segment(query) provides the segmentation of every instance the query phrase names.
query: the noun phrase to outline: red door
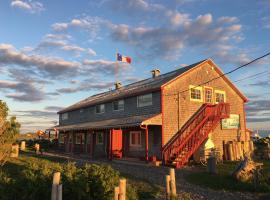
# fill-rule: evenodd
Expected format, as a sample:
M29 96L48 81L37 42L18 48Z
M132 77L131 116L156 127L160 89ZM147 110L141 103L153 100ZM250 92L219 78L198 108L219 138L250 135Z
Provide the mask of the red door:
M113 157L122 158L123 149L122 140L122 130L113 130L112 133L112 153Z

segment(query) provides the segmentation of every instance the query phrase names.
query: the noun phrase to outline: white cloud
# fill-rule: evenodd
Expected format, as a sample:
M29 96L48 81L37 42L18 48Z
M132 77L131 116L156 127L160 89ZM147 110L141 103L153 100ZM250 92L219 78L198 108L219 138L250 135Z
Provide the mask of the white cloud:
M191 18L189 14L170 10L163 7L164 14L166 18L171 23L159 23L158 25L152 26L143 25L137 26L125 24L116 24L108 20L100 18L87 16L80 18L73 19L69 23L65 23L69 29L70 28L75 26L84 30L94 33L95 36L102 34L101 29L105 32L112 38L114 42L120 42L125 43L134 48L138 56L146 59L155 57L156 58L161 57L167 59L177 59L181 55L181 51L185 48L195 47L204 49L205 54L210 55L219 51L219 56L224 55L227 57L230 50L234 49L234 44L243 40L243 37L241 33L241 25L236 17L230 17L226 16L215 19L213 18L212 14L208 13ZM240 62L244 60L243 56L238 56ZM226 51L220 47L225 46L227 47Z
M58 31L62 31L67 29L68 28L68 24L66 23L56 23L52 25L53 30Z
M167 14L169 18L172 25L177 26L182 25L189 22L190 20L189 15L185 13L173 12L168 12Z
M32 102L44 100L45 94L42 89L37 86L38 85L33 83L35 82L30 81L22 82L8 81L4 80L0 80L0 88L5 91L6 91L5 94L6 97L11 98L16 101L30 101ZM9 92L11 91L15 91L15 93Z
M93 49L89 48L87 50L88 54L92 56L96 56L97 54Z
M165 8L163 5L159 4L152 3L148 1L144 0L120 0L116 1L112 0L109 0L104 3L109 6L111 9L120 11L126 13L130 14L134 14L140 12L153 12L158 11L160 12L165 10Z
M222 16L224 17L220 17L217 21L220 23L233 23L238 21L238 18L236 17Z
M96 52L92 49L90 48L86 48L73 44L71 44L67 41L69 40L62 40L66 38L68 39L70 38L66 36L68 35L57 35L49 34L44 37L45 39L40 42L37 46L36 48L32 48L32 52L45 50L50 51L56 48L63 51L71 52L75 53L76 56L80 56L81 53L85 53L88 55L96 56Z
M79 66L79 64L80 63L67 61L60 58L55 58L47 57L39 55L28 55L22 52L16 50L12 45L8 44L0 44L0 64L11 65L15 65L21 67L27 68L29 67L45 75L52 77L67 76L67 75L72 76L76 74L78 70Z
M207 25L211 24L213 19L212 20L212 15L208 13L208 14L203 15L199 15L196 20L197 22L198 23L202 25Z
M241 30L242 26L238 24L234 25L233 25L227 28L229 31L237 32Z
M23 0L12 0L10 5L15 8L21 9L27 11L31 13L39 13L44 10L44 8L43 4L37 1L33 1L27 0L29 1Z
M53 39L60 40L65 40L70 39L73 37L67 34L53 34L49 33L51 34L46 34L44 37L45 40L55 40Z

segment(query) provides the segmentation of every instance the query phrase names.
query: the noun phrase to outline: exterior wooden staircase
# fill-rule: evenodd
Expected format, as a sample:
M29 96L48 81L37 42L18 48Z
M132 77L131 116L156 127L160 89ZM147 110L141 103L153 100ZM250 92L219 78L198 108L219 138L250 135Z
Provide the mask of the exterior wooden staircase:
M183 165L187 163L189 159L193 154L207 138L209 133L218 125L221 119L228 118L230 111L230 107L228 103L220 103L215 105L207 104L203 104L200 108L185 124L170 140L164 147L162 152L163 162L166 165L172 166L178 168L182 167Z

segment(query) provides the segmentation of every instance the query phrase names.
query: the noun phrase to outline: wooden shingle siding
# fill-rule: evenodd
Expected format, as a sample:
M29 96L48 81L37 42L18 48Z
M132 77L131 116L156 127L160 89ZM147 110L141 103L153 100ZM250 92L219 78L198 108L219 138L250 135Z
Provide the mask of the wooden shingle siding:
M150 106L141 107L137 107L137 96L126 98L124 100L124 110L117 111L113 111L113 109L112 102L106 103L105 104L105 113L103 113L99 114L95 113L95 106L91 106L83 109L83 112L79 110L72 111L68 112L68 119L63 121L61 118L61 115L59 115L59 121L60 125L66 125L79 123L86 122L98 121L116 118L119 118L132 116L150 114L157 114L161 112L160 93L160 91L156 92L151 93L153 94L152 98L153 104Z
M189 91L182 93L178 95L170 95L183 91L188 90L190 85L197 85L219 76L215 69L216 67L207 62L198 67L192 70L185 75L173 81L167 85L163 89L163 135L163 145L167 143L171 138L185 123L200 107L204 102L200 102L190 101L190 95ZM244 101L235 90L232 89L224 79L220 78L205 85L214 88L212 89L222 90L226 92L226 102L230 104L230 114L240 114L240 122L241 140L248 140L245 136L245 130L244 111L243 107ZM237 130L222 130L220 125L213 131L212 138L216 146L222 150L222 141L237 140ZM203 99L204 97L204 87L203 89Z

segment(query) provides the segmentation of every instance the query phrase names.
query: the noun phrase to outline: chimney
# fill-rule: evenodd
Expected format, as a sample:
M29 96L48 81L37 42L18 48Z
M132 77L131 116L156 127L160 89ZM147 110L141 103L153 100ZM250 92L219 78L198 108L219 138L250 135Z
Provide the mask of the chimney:
M152 78L158 77L160 74L160 70L159 69L155 69L151 71L152 75Z
M117 82L113 85L115 85L115 89L118 89L122 87L122 84L119 82Z

